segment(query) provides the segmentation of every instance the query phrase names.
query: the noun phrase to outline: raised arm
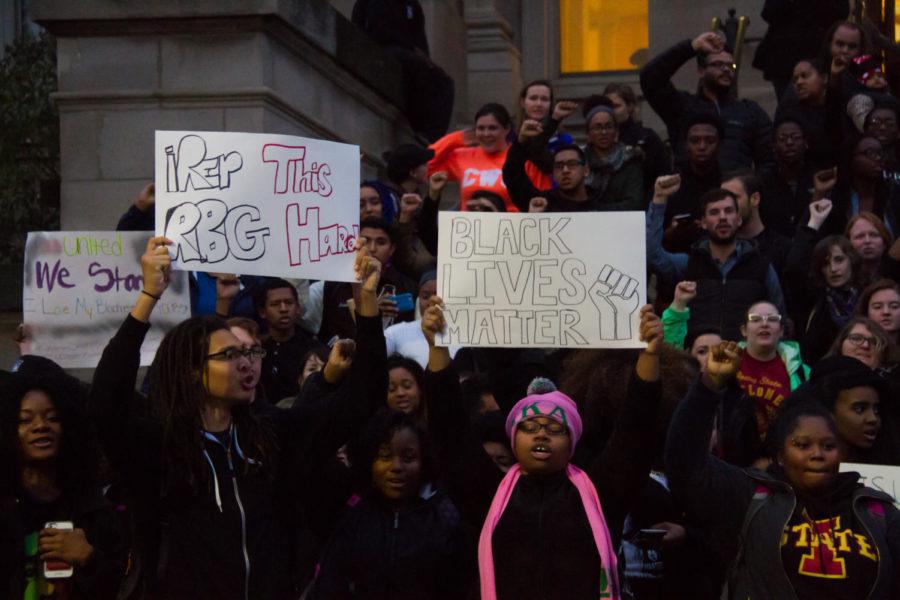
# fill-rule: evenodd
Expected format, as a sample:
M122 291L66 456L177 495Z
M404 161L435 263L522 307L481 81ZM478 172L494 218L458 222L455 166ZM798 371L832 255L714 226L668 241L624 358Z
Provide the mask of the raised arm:
M443 299L433 295L422 318L422 329L429 346L429 357L424 382L424 397L426 401L429 425L429 438L437 458L441 478L451 497L468 523L480 527L488 511L495 492L503 475L487 454L473 432L468 415L463 405L458 373L451 363L448 348L436 346L435 335L444 330L446 325L441 307Z
M665 123L669 129L670 135L676 130L684 109L684 100L681 94L670 81L682 65L696 55L692 40L684 40L655 57L643 67L640 73L640 87L649 104Z
M161 429L139 417L139 407L135 401L135 382L140 364L140 349L149 328L149 319L156 304L168 286L171 261L166 246L172 242L161 236L151 238L141 259L143 288L136 298L135 306L107 345L95 370L89 398L89 411L106 454L115 467L125 476L139 472L146 460L153 460L146 453L152 453L156 435L161 435Z
M640 339L648 344L638 357L634 375L629 385L628 397L617 418L613 432L602 452L588 468L588 473L597 489L610 530L618 537L631 504L640 497L651 468L657 445L653 439L653 428L660 399L660 375L659 356L663 339L661 323L649 304L641 308Z
M537 120L526 119L521 127L517 139L509 148L503 168L503 179L513 203L523 212L528 212L530 199L540 193L532 183L526 172L526 162L528 158L528 145L542 130L542 126Z
M682 278L687 265L687 255L670 253L663 248L663 233L666 208L669 197L677 192L681 184L681 178L679 174L658 177L655 183L653 198L646 214L646 246L648 263L660 279L673 284Z
M679 350L685 349L684 342L687 335L690 312L689 304L696 296L696 281L681 281L676 285L673 302L664 311L662 315L662 321L665 343Z
M722 540L736 540L740 532L744 515L754 492L754 483L741 469L721 461L710 455L710 441L717 409L729 382L736 374L740 365L740 348L733 342L724 342L712 349L707 359L707 368L701 380L694 384L673 415L666 442L665 457L666 473L673 493L691 519Z

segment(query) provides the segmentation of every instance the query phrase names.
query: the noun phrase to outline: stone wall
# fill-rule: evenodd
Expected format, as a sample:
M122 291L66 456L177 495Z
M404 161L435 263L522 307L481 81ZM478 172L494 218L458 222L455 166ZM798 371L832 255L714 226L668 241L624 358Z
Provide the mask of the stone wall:
M35 20L58 37L59 90L56 97L61 115L62 229L111 229L139 190L153 179L153 133L157 129L264 132L310 136L358 144L364 154L363 175L373 175L385 150L412 137L400 107L399 67L325 0L293 2L286 0L157 0L151 3L125 3L114 0L34 0L30 9Z

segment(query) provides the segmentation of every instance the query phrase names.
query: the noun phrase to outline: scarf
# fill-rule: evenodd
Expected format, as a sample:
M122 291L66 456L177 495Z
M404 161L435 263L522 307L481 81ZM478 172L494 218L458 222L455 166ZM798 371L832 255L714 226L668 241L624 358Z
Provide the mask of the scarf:
M849 287L845 289L825 288L827 305L832 322L839 328L844 326L854 314L854 310L856 306L859 295L859 291L854 287Z
M566 468L566 474L578 491L587 516L601 560L601 598L608 598L612 600L621 600L619 589L616 555L611 540L601 505L594 486L585 472L569 463ZM480 578L481 600L496 600L495 576L492 549L492 537L521 474L518 464L515 464L502 480L494 497L480 536L478 547L478 554Z

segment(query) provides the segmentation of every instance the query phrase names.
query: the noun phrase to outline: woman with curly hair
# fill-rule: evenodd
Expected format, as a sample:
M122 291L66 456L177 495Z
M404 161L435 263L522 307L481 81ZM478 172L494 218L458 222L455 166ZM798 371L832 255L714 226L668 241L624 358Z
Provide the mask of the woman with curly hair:
M102 495L97 478L99 455L89 424L71 386L57 376L45 372L39 377L14 372L0 386L0 597L22 599L66 598L79 599L114 599L125 572L127 548L116 513ZM44 576L44 564L54 564L56 570L74 569L70 578L49 579ZM52 522L72 522L71 530L47 527Z

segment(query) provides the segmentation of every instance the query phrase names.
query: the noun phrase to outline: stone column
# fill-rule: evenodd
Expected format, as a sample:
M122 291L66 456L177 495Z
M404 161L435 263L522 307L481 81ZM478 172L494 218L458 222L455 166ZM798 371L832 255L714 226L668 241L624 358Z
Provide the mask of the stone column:
M146 4L116 0L32 0L30 9L35 20L57 36L62 184L62 229L112 229L139 190L153 179L153 136L156 129L261 132L301 135L358 144L365 154L362 174L371 176L380 165L382 152L412 137L401 111L400 68L324 0L289 2L285 0L155 0Z
M514 116L516 107L515 100L522 85L521 66L521 53L514 40L514 35L518 24L510 22L507 16L511 11L502 11L497 0L468 0L465 4L465 16L467 31L468 102L471 114L486 102L500 102L506 106Z

